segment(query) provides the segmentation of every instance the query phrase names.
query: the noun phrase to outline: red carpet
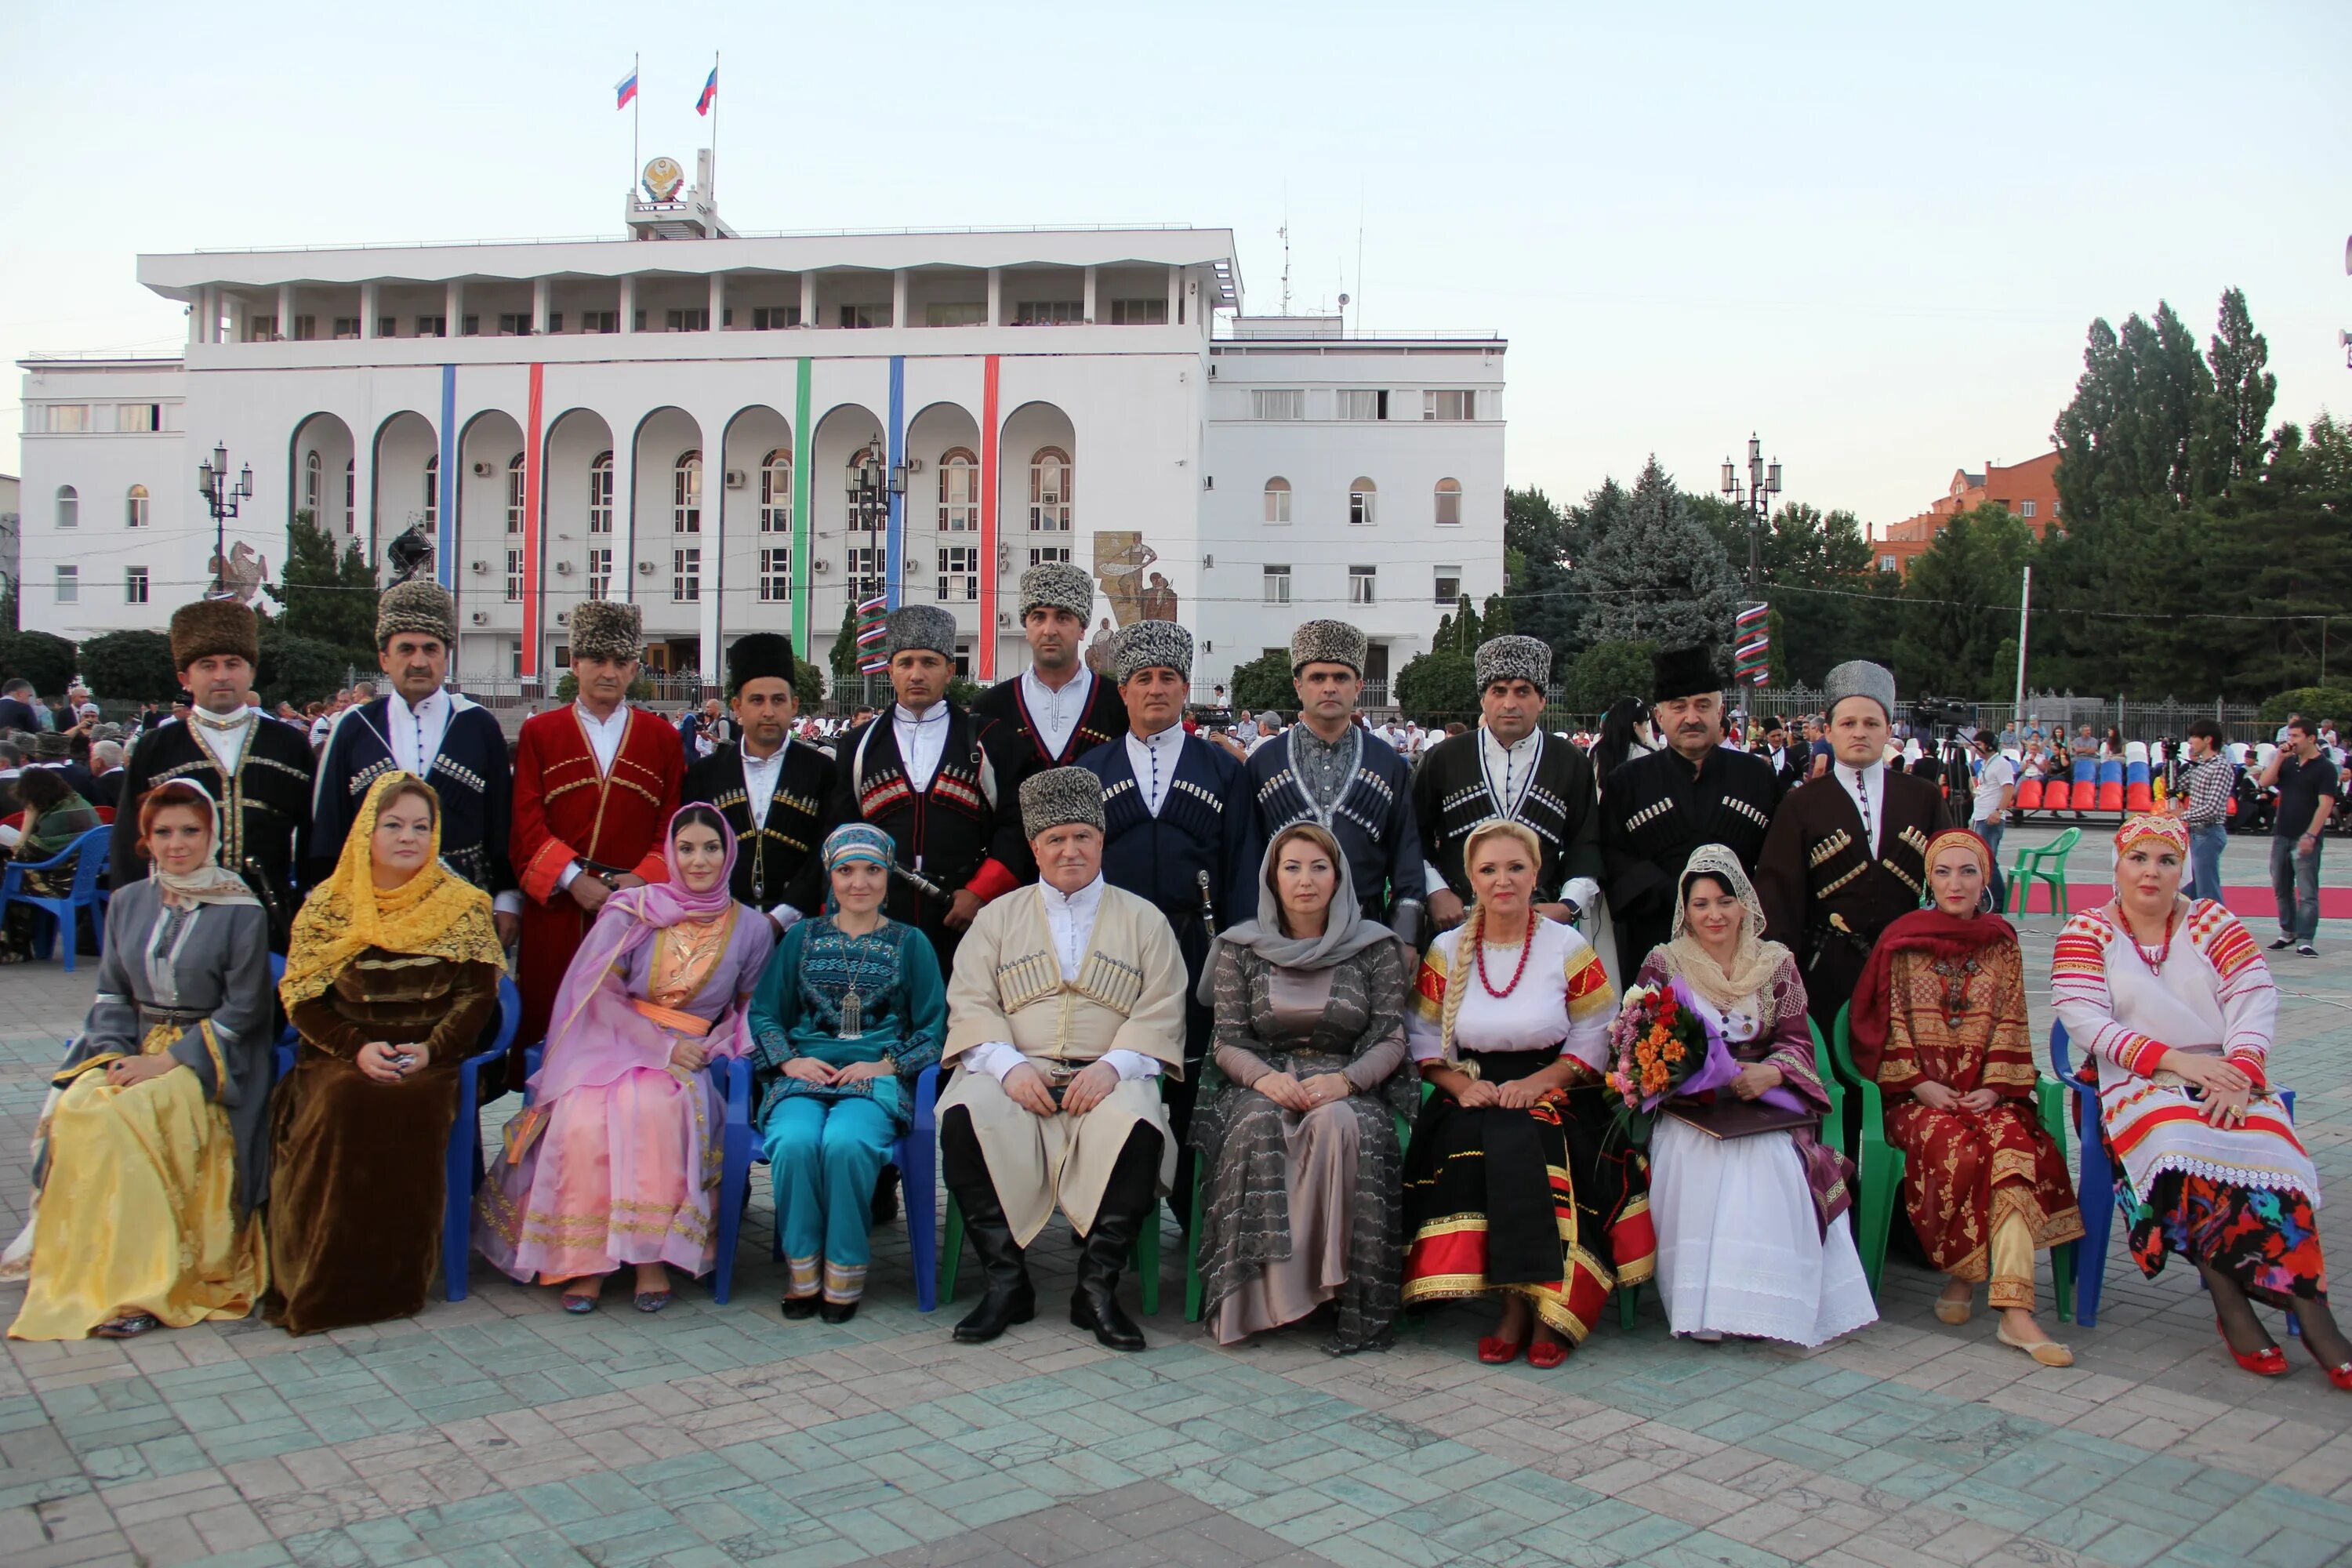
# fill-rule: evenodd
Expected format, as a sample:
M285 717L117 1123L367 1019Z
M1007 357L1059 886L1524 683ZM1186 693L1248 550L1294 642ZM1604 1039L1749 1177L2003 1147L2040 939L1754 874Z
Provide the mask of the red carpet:
M2276 899L2269 886L2231 885L2224 888L2226 908L2250 922L2258 917L2274 925L2277 913ZM2098 907L2113 897L2111 883L2068 882L2068 901L2071 909L2077 911ZM2323 887L2319 889L2321 914L2323 919L2352 919L2352 887ZM2033 887L2026 913L2045 914L2053 912L2050 887L2037 882Z

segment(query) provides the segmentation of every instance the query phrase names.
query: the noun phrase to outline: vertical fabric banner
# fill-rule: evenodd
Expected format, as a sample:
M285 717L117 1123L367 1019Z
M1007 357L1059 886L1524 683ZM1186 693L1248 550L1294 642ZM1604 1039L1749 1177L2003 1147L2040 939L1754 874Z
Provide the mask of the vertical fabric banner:
M456 592L457 520L456 513L457 464L456 399L455 395L456 366L449 363L441 366L442 375L438 439L438 468L437 523L435 549L436 577L442 586Z
M886 543L886 593L888 607L897 608L901 601L905 563L903 554L904 494L894 486L887 489ZM904 355L893 355L889 363L886 482L904 463L905 413Z
M983 684L996 679L996 658L999 640L997 616L999 587L999 490L1000 355L987 355L984 362L983 406L981 421L982 448L980 456L981 515L981 604L978 678Z
M520 677L533 679L538 674L541 616L541 569L545 531L542 505L544 364L533 362L529 367L523 485L524 537L522 561L522 622Z
M792 635L796 656L815 661L808 640L812 608L813 575L810 466L814 448L811 426L812 361L804 357L797 361L794 412L792 431L793 447L792 494Z

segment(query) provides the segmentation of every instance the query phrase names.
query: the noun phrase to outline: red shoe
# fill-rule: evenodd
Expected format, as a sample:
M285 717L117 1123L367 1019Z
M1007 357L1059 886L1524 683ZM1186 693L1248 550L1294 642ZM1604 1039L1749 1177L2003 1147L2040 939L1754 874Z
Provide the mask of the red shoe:
M1516 1360L1528 1342L1506 1341L1493 1335L1480 1338L1477 1344L1477 1356L1481 1363L1492 1365L1507 1364Z
M1563 1363L1569 1354L1569 1348L1564 1342L1534 1342L1526 1353L1529 1366L1541 1370L1554 1369Z
M2336 1388L2352 1393L2352 1361L2336 1366L2330 1366L2321 1360L2319 1363L2325 1374ZM2319 1360L2318 1353L2315 1349L2312 1352L2315 1361ZM1534 1355L1531 1351L1529 1359L1533 1363ZM2305 1342L2308 1349L2309 1342L2306 1337Z
M2223 1333L2225 1347L2241 1368L2263 1378L2284 1376L2289 1369L2283 1352L2276 1345L2267 1346L2260 1352L2250 1354L2239 1352L2230 1344ZM2216 1327L2220 1331L2222 1326L2217 1317Z

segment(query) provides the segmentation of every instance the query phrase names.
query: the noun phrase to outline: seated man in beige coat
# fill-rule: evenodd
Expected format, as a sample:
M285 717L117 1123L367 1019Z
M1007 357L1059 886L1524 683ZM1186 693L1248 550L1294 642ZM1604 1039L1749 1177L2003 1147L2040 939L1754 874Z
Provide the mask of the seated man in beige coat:
M1100 874L1104 816L1099 780L1086 769L1064 766L1033 774L1019 790L1023 819L1044 880L992 901L974 921L958 948L948 989L949 1033L944 1057L958 1069L938 1105L943 1174L986 1271L986 1295L953 1331L959 1342L985 1342L1035 1314L1024 1254L1058 1205L1084 1240L1070 1319L1110 1349L1141 1350L1145 1338L1115 1300L1119 1269L1172 1179L1176 1152L1165 1119L1158 1075L1183 1072L1185 965L1167 918L1148 900L1107 884Z

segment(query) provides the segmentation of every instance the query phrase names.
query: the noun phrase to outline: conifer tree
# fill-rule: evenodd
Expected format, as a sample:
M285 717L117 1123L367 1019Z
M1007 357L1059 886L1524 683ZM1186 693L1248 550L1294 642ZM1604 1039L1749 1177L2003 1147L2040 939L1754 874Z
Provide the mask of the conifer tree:
M1646 640L1666 648L1706 645L1724 659L1739 597L1739 586L1719 543L1693 515L1676 488L1653 454L1625 503L1622 520L1603 530L1578 574L1578 589L1586 595L1581 629L1585 643Z

